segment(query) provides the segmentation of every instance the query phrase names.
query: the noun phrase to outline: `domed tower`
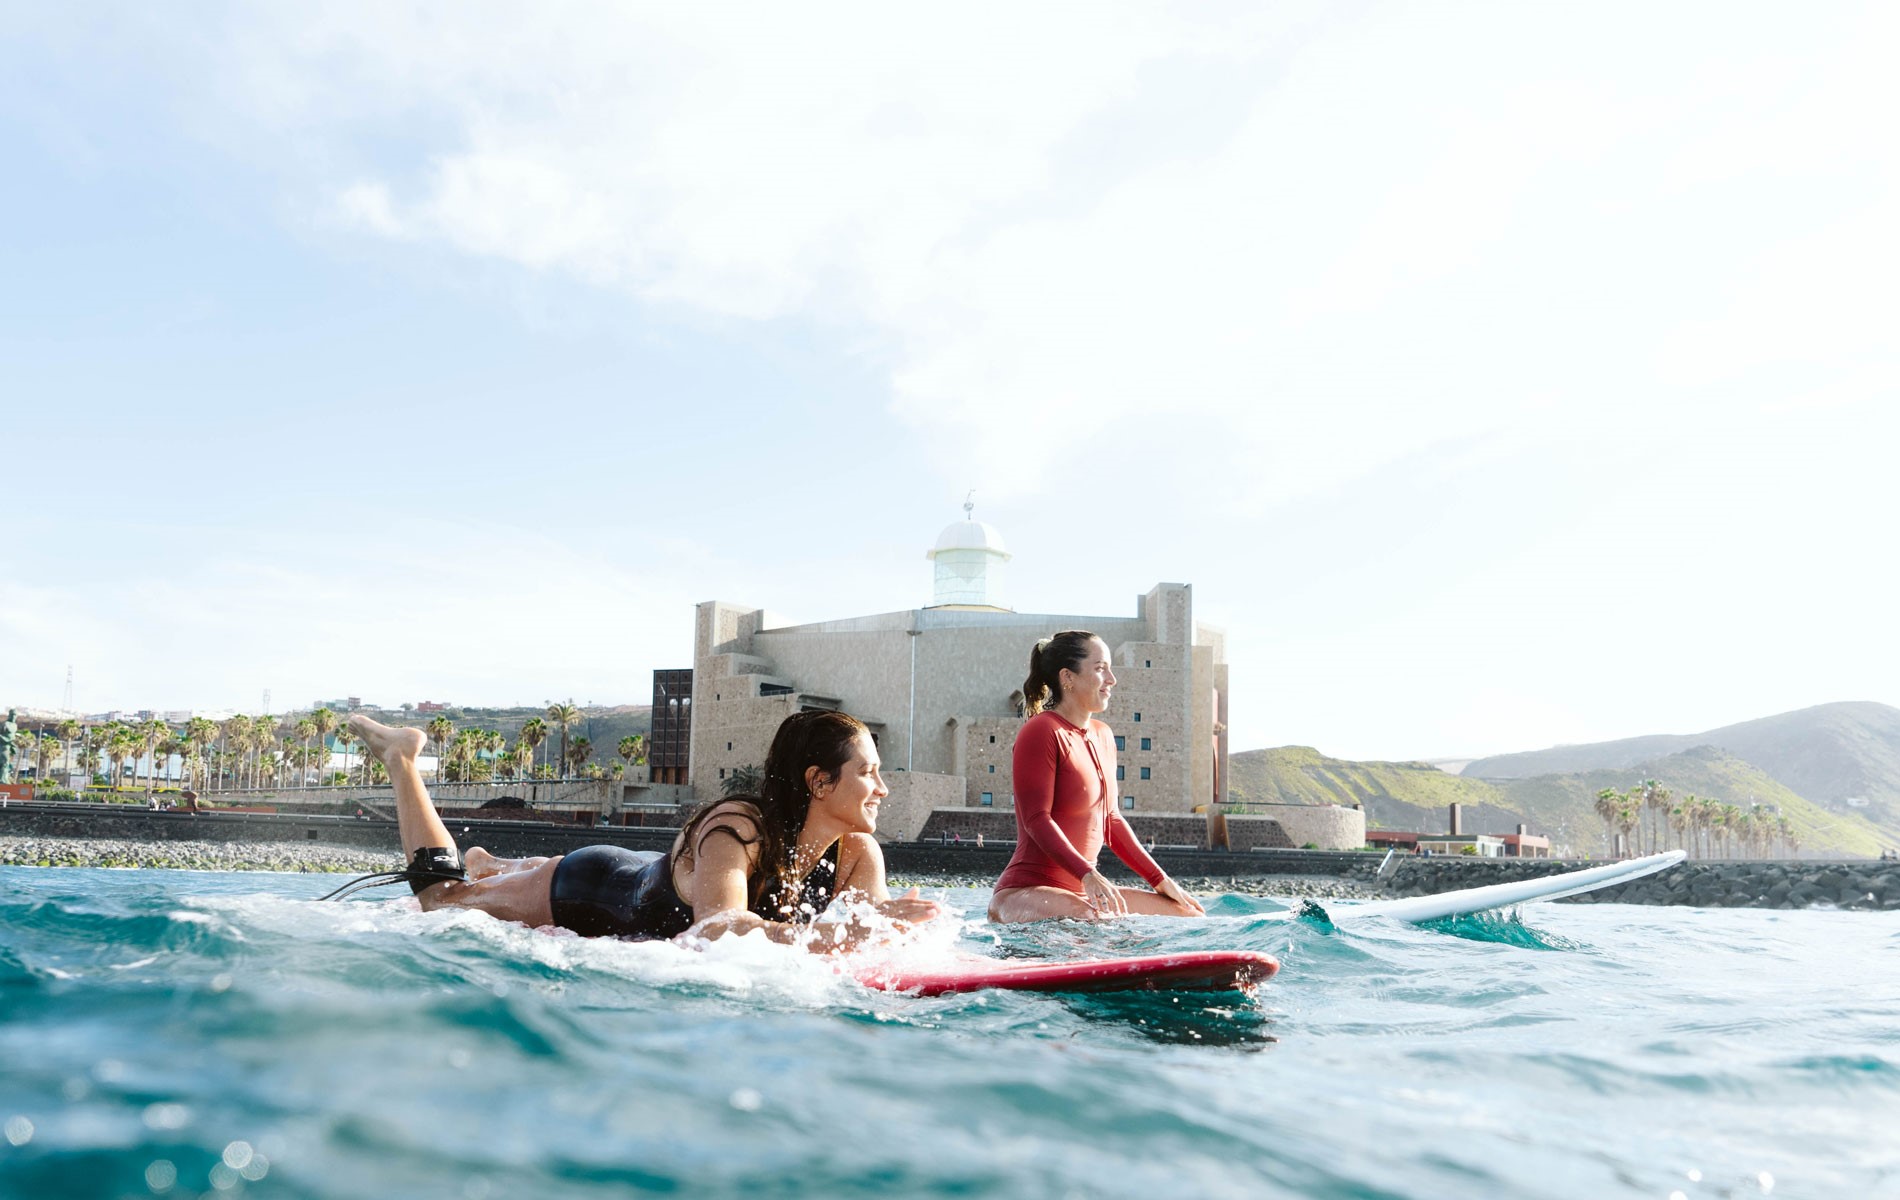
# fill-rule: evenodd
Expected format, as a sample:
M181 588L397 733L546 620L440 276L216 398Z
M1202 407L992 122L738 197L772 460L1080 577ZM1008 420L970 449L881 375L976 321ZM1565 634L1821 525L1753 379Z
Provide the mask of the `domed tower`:
M1002 602L1004 566L1011 558L997 529L973 519L973 502L965 499L965 520L951 523L940 534L934 547L926 556L936 564L933 606L965 606L1007 608Z

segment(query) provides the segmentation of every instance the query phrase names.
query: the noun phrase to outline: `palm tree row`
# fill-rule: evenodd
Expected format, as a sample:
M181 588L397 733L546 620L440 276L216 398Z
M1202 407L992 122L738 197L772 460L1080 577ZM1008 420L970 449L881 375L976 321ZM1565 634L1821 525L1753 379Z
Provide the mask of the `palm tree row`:
M16 743L20 760L35 763L43 780L62 758L69 774L75 765L92 776L104 761L112 787L119 788L129 772L136 788L142 766L148 795L163 782L173 781L203 791L232 788L367 784L387 778L381 764L359 752L360 742L332 709L320 708L286 726L278 716L237 714L221 722L194 716L179 729L158 718L135 723L115 721L89 728L70 718L56 726L58 734L21 732ZM622 762L606 767L594 762L591 739L569 735L582 714L571 702L549 706L547 716L528 719L511 745L499 730L457 729L447 717L437 716L423 728L438 757L437 777L448 783L506 779L621 778L627 768L647 761L644 735L622 737L617 748ZM560 732L559 753L539 762L539 751L557 726ZM323 776L332 759L331 732L348 768Z
M1677 846L1695 857L1715 857L1719 841L1720 857L1794 855L1801 847L1790 821L1771 806L1753 804L1746 808L1689 794L1676 801L1670 789L1653 780L1645 780L1626 792L1605 788L1597 794L1594 808L1610 835L1620 834L1637 853L1651 853L1670 848L1671 833Z

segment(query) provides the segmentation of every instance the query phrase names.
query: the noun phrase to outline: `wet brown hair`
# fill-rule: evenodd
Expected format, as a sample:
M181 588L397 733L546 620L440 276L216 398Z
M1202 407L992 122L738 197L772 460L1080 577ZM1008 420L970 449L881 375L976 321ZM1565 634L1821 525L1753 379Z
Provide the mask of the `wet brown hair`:
M802 883L793 855L814 797L806 779L808 768L818 767L821 782L835 782L854 753L857 736L869 734L866 725L848 714L825 709L794 712L779 725L766 758L759 796L735 795L713 802L687 823L682 836L682 854L690 859L706 837L721 831L747 845L760 843L760 852L748 884L753 907L769 896L769 909L781 919L794 920ZM732 822L719 819L740 816L731 806L737 802L755 813L756 836L749 837Z
M1029 663L1029 673L1022 687L1025 716L1032 716L1061 702L1060 672L1064 669L1079 672L1081 664L1087 659L1097 635L1084 630L1067 630L1040 641L1032 648Z

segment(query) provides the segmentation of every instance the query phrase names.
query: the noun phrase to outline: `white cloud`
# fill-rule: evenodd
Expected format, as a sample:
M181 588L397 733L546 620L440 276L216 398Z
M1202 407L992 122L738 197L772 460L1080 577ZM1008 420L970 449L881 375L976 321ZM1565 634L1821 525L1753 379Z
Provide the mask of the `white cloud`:
M151 31L179 60L181 102L202 134L277 177L296 210L360 234L581 281L677 319L816 323L887 372L889 405L918 437L883 451L1023 513L1116 508L1114 572L1228 573L1228 605L1253 620L1285 620L1319 645L1428 640L1435 620L1520 649L1575 612L1578 577L1629 556L1718 579L1757 531L1793 560L1818 541L1842 556L1881 537L1892 491L1872 454L1894 438L1900 155L1884 114L1900 110L1891 10L1724 4L1557 9L1525 5L1207 6L788 6L396 5L365 3L237 11L208 39ZM1315 499L1364 493L1363 511L1406 501L1387 475L1445 495L1494 473L1527 494L1540 485L1502 469L1558 450L1588 464L1584 497L1550 503L1573 524L1541 531L1535 553L1486 546L1483 526L1430 529L1487 584L1395 599L1374 626L1333 627L1334 607L1265 567L1231 568L1228 559L1272 548ZM631 589L630 608L671 629L690 600L722 595L800 608L739 565L695 561L642 581L570 559L585 592ZM235 567L209 581L362 643L371 662L406 654L401 619L326 617L321 578L258 579ZM561 610L574 599L507 577L490 598L441 614L461 644L491 625L498 657L534 662L548 647L502 614ZM1577 638L1578 663L1666 650L1633 607ZM1801 603L1800 580L1759 569L1730 635ZM1543 706L1548 714L1602 712L1620 702L1611 686ZM480 597L487 575L441 560L430 574ZM1074 591L1076 569L1058 563L1024 592ZM480 689L487 667L459 658L443 687ZM235 614L224 631L263 651L272 631ZM1362 544L1342 544L1315 576L1351 575ZM392 610L432 612L429 590L400 586ZM587 662L561 657L549 676L586 679ZM594 626L612 620L605 602L569 614ZM1413 657L1421 676L1469 663ZM38 611L86 599L37 592ZM1861 593L1885 581L1857 567Z

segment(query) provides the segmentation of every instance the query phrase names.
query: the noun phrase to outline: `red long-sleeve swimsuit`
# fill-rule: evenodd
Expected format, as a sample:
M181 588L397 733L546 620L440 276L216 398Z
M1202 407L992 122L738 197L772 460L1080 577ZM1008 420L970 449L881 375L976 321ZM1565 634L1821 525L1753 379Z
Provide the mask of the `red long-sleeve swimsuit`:
M1028 720L1018 734L1013 751L1013 780L1018 837L1017 849L994 889L1052 886L1082 895L1082 877L1092 870L1104 841L1119 859L1153 887L1166 875L1145 851L1116 806L1110 782L1117 755L1108 725L1091 719L1086 730L1048 709Z

